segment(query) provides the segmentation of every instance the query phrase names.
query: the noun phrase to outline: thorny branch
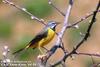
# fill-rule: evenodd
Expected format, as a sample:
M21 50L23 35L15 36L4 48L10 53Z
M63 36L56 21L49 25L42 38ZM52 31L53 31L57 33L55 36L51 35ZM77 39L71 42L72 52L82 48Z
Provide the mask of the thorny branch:
M32 18L30 19L36 20L41 23L45 25L47 24L45 24L43 19L40 19L35 16L29 12L26 10L28 9L26 9L14 4L14 3L9 0L4 0L2 1L6 4L8 4L24 12L30 16Z
M94 11L87 13L86 15L82 17L77 21L72 24L68 25L67 28L71 28L80 23L86 19L87 19L91 16L93 15ZM59 11L61 10L57 8L52 2L52 0L48 0L48 3L60 13L61 15L65 16L65 14L61 11ZM100 12L100 10L97 11Z
M81 53L77 52L77 50L87 39L90 35L90 32L93 24L96 20L96 18L95 18L97 14L97 12L100 12L99 8L100 4L100 0L99 1L98 5L95 11L93 11L89 13L85 16L81 18L81 19L70 25L69 24L68 19L70 15L71 9L73 5L73 0L69 0L69 4L68 8L66 12L66 14L65 14L58 9L52 2L52 0L48 0L49 4L53 7L60 13L65 17L65 18L61 32L58 33L58 38L55 44L46 55L45 58L43 56L42 58L43 61L41 61L39 62L41 63L42 62L43 64L43 66L45 66L49 58L55 53L58 48L61 48L64 52L65 55L57 62L52 65L50 65L50 67L54 67L60 64L62 64L63 67L66 67L65 62L67 58L73 54L82 55L95 56L100 57L100 54L95 54L85 53ZM90 17L91 16L93 15L92 19L89 26L88 27L87 32L81 42L78 43L76 47L74 47L74 48L71 52L67 52L64 47L63 42L62 43L63 36L65 32L68 28L72 28L74 26L78 24L84 20ZM29 12L24 8L19 7L21 6L16 5L12 2L9 0L3 0L3 2L12 6L26 13L30 16L31 16L31 19L36 20L40 22L45 25L47 24L45 24L43 19L40 19L36 17ZM97 64L92 67L95 67L99 64ZM40 59L41 60L40 58L39 61Z
M93 16L90 24L87 30L87 32L84 37L82 41L69 53L68 54L66 53L63 58L59 61L52 65L51 66L53 67L58 65L62 63L63 62L65 62L67 58L73 54L79 54L76 52L79 47L84 43L84 40L85 42L90 35L90 31L94 22L95 22L96 18L95 18L99 9L100 4L100 0L95 11L93 12ZM59 45L61 48L60 43L61 45L60 41L61 43L60 38L61 40L63 36L66 29L64 29L68 27L68 16L69 18L71 7L72 9L73 2L74 1L70 0L69 7L66 14L63 28L62 29L62 30L58 36L58 39L56 43L51 49L47 56L46 63L47 61L52 54L54 54L57 49L58 47L59 49ZM87 18L92 15L91 13L90 15L85 18ZM92 55L90 54L83 54L86 55ZM85 19L81 19L79 22L83 20ZM95 54L94 56L96 56ZM77 23L76 22L76 24L77 24ZM82 53L81 52L81 54L82 54Z
M79 20L68 26L68 28L70 28L78 24L91 16L92 16L95 11L93 11L91 12L86 14L86 16L84 16ZM100 12L100 10L97 11Z
M12 2L10 1L12 0L4 0L2 1L6 4L8 4L24 12L30 16L32 18L30 19L36 20L40 22L45 25L47 24L45 24L43 19L40 19L35 16L29 12L27 11L28 10L17 5ZM80 19L72 24L68 25L67 28L71 28L80 23L91 16L92 16L94 11L87 13L86 16L84 16ZM53 7L60 13L64 16L66 15L56 7L52 2L52 0L48 0L48 3ZM97 11L100 12L100 10Z
M48 0L48 3L55 9L62 15L65 16L65 14L56 7L52 2L52 0Z
M71 52L77 53L75 52L81 45L82 43L83 45L84 41L86 41L89 36L90 36L90 32L93 24L96 20L96 16L100 6L100 0L99 1L99 2L95 11L94 11L92 19L89 26L87 30L87 32L84 37L82 41L75 47L77 48L73 48L75 49Z
M77 52L77 55L82 55L93 56L100 57L100 54L96 54L98 53L94 54L86 53Z
M69 5L67 10L66 13L63 26L62 29L58 35L58 38L55 44L50 50L51 51L47 54L47 58L45 62L46 63L49 58L52 54L54 54L57 49L58 48L62 48L61 43L61 39L62 39L68 25L68 21L70 14L73 4L73 0L69 0ZM62 60L61 63L66 61L64 60ZM65 55L66 55L66 53L68 52L64 51ZM64 47L63 49L65 50Z
M90 24L87 30L87 32L84 37L82 41L78 43L78 44L70 53L66 54L65 55L61 60L51 66L57 66L55 65L61 64L61 62L66 60L67 58L73 54L77 54L77 50L81 45L82 47L82 45L87 39L90 35L90 31L94 22L95 22L97 13L99 9L100 5L100 0L99 0L96 10L94 11L92 19Z

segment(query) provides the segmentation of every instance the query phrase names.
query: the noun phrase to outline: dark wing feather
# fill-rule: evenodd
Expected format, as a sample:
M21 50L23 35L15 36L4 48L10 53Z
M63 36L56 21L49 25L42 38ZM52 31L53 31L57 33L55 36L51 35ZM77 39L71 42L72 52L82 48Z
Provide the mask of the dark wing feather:
M12 54L16 54L24 50L26 48L22 48L17 51Z
M29 42L30 46L31 46L38 42L43 38L47 37L48 32L49 31L45 30L41 32L37 35Z
M14 52L13 54L19 53L20 52L26 49L27 46L29 47L40 41L41 39L47 37L48 32L46 28L45 30L41 32L32 39L26 47L23 48L18 50L19 51Z

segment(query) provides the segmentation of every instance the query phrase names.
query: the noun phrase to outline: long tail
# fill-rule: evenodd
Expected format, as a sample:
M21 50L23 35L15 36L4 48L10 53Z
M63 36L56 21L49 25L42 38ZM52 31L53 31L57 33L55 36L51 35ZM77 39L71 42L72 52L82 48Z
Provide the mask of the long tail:
M16 54L21 52L22 51L27 50L25 49L29 48L29 46L24 47L26 48L22 48L17 51L11 54Z
M24 50L24 48L21 49L13 53L14 54L16 54Z

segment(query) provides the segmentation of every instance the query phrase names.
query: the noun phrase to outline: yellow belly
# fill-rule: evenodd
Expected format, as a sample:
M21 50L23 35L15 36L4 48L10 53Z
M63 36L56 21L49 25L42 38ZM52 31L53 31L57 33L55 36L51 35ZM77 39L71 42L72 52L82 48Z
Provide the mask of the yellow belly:
M48 31L47 37L42 39L38 44L38 46L42 46L41 47L48 44L54 37L55 33L52 29L49 28Z

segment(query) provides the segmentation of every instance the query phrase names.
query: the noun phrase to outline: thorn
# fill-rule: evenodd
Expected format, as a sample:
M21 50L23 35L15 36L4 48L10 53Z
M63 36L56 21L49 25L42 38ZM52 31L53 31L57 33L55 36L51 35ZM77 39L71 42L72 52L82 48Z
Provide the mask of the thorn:
M89 20L89 23L91 23L91 20Z
M6 56L7 54L7 52L3 52L3 56Z
M83 17L82 20L85 20L87 18Z
M51 4L53 3L49 1L48 3Z
M24 11L26 11L26 9L24 8L21 9Z
M4 49L7 50L8 48L8 46L4 46Z
M75 47L77 46L73 46L73 49L77 48Z
M13 3L11 2L9 2L9 5L13 5Z
M72 60L76 59L75 58L75 56L71 55Z
M77 29L79 29L79 25L77 25L73 26Z
M39 19L43 22L44 22L44 19Z
M6 4L8 3L4 0L2 2Z
M34 19L36 17L32 16L31 15L31 19Z
M80 34L83 38L85 35L85 33L84 35L81 31Z

